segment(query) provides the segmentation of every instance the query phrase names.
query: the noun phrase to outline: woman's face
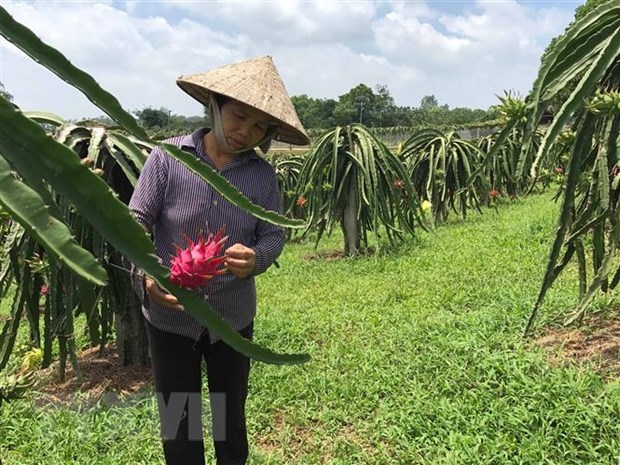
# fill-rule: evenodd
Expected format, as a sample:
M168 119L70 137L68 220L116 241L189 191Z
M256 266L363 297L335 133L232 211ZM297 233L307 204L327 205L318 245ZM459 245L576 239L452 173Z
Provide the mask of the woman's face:
M234 151L252 147L263 138L270 124L269 117L254 108L234 100L227 100L220 109L223 131L230 149Z

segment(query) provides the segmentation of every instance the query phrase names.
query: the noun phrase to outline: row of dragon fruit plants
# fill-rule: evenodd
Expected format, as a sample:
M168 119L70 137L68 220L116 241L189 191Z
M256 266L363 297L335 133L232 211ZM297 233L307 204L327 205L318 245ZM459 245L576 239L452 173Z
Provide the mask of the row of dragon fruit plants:
M397 241L414 232L416 227L443 222L451 211L465 218L469 209L477 210L523 194L535 186L546 187L553 181L562 183L568 149L574 138L570 130L563 133L537 179L529 177L531 154L522 164L522 127L507 127L501 144L496 143L502 132L474 141L463 140L454 132L444 133L435 129L420 130L392 152L362 124L328 130L304 157L270 155L280 182L284 214L304 221L308 225L303 232L317 231L317 243L324 232L331 232L335 226L342 226L345 233L345 252L354 255L368 249L369 233L377 233L377 219L390 241ZM71 330L72 320L84 311L88 325L88 336L92 343L104 345L112 335L113 309L138 307L120 257L116 250L69 209L66 219L82 245L93 251L115 285L106 287L101 296L100 306L96 305L95 288L90 288L66 270L59 272L43 249L31 239L25 240L21 226L4 212L1 224L0 235L7 246L0 282L0 291L6 292L10 283L10 256L23 257L26 265L21 273L14 273L13 279L26 293L42 295L46 312L61 317ZM102 179L126 203L130 196L151 145L101 126L83 126L66 123L57 116L25 113L41 124L55 140L69 147L81 160L81 164ZM125 330L118 334L127 336L127 341L117 341L119 348L128 347L127 352L144 359L143 345L134 330L127 330L125 320ZM44 346L50 348L52 333L45 331L41 335L34 315L29 314L33 341L45 339ZM65 355L75 351L72 339L64 340L62 334L56 334ZM505 100L506 118L524 103L514 100ZM43 367L50 364L51 351L37 351ZM58 302L76 301L78 312L67 318L72 312ZM0 369L7 364L10 344L5 344L0 361ZM536 132L529 150L537 150L541 135ZM17 334L16 326L5 333Z
M358 124L335 128L324 133L309 152L303 155L276 153L269 157L275 168L279 180L283 209L286 215L304 220L307 225L301 232L302 236L315 232L317 244L325 232L329 234L338 226L344 231L345 253L353 255L368 248L368 239L383 233L390 243L401 240L408 234L414 234L415 228L440 224L452 213L466 218L469 211L482 212L483 207L494 206L503 201L512 200L534 189L543 189L551 184L561 184L570 146L574 137L570 130L565 131L544 160L535 177L530 174L534 157L543 134L535 132L526 154L522 154L523 138L523 125L512 124L493 134L476 140L464 140L454 131L443 132L437 129L423 129L413 134L395 150L390 150L367 128ZM502 100L502 110L508 121L519 119L525 110L524 102L508 96Z
M467 179L485 157L484 150L452 133L443 134L437 130L420 131L404 143L398 153L391 152L364 126L354 125L327 131L304 158L274 159L283 195L283 208L290 224L306 223L305 232L317 231L317 240L341 224L345 232L345 252L351 256L367 250L370 233L379 234L378 224L391 242L413 233L417 225L427 226L430 211L437 221L446 217L450 207L465 215L466 211L518 191L510 185L500 185L492 174L489 189L478 181L472 184ZM77 369L74 320L83 314L87 323L87 338L94 345L104 346L115 335L122 363L145 363L148 357L143 333L135 317L139 309L119 247L106 238L66 194L66 184L40 188L45 203L51 207L33 215L30 200L22 208L13 202L1 211L0 238L4 244L0 269L0 297L6 297L12 289L17 289L11 307L12 318L6 322L0 336L0 371L8 365L23 314L28 318L31 346L41 348L41 365L51 364L53 339L58 341L62 374L68 361ZM45 130L45 142L59 144L69 151L59 153L56 169L77 156L83 169L100 180L123 203L127 204L153 143L122 130L91 124L72 124L55 115L23 112L30 122ZM28 222L53 223L46 211L53 212L53 219L62 219L76 245L59 260L58 252L50 253L49 244L57 238L38 237L39 228L28 228ZM6 167L5 200L34 195L25 192L16 197L15 193L24 189L19 180L34 182L27 168L15 170ZM500 152L499 156L510 157L509 171L500 175L512 180L518 135L516 130L511 140L514 147ZM96 259L85 272L84 251ZM69 266L74 255L80 259L78 273ZM41 306L45 321L42 328L39 323ZM10 118L14 110L8 105L5 111ZM130 309L120 314L117 309Z
M327 131L304 157L271 157L280 181L284 213L292 221L305 222L304 233L315 231L317 242L336 227L343 227L345 253L355 255L368 250L369 240L381 234L393 243L415 233L416 227L442 221L453 211L465 217L468 210L480 208L523 193L529 183L516 181L520 146L520 128L514 128L500 149L491 154L497 135L474 142L460 139L456 133L429 129L414 134L395 151L391 151L364 126L356 124ZM112 338L116 328L116 341L123 363L144 363L148 357L143 339L144 335L134 323L133 313L114 315L114 309L139 309L120 251L94 227L65 195L51 190L49 205L58 205L57 216L62 218L80 247L92 253L111 285L92 284L66 266L58 268L59 261L38 240L16 217L21 213L4 211L0 223L0 239L5 244L0 269L0 297L6 296L12 286L18 289L12 311L16 317L8 321L0 339L0 371L6 366L15 343L21 313L28 317L33 347L43 347L41 365L49 366L52 355L52 339L58 340L63 365L75 356L74 320L82 313L88 323L87 336L93 345L104 345ZM68 123L53 114L23 113L44 128L50 139L61 144L78 156L82 166L105 183L122 203L127 203L152 144L117 129ZM39 308L41 304L49 324L39 327ZM58 331L48 330L53 325L60 326Z

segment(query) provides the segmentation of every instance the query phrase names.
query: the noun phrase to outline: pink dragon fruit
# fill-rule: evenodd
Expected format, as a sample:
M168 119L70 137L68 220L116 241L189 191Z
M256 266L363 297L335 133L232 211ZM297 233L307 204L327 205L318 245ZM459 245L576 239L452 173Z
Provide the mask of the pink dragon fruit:
M220 267L221 263L225 260L225 256L219 256L223 245L229 236L223 237L223 233L221 229L216 235L210 234L206 240L199 232L199 241L195 243L190 239L186 237L188 244L187 248L183 249L177 246L177 253L172 259L170 271L171 271L170 280L173 283L185 288L192 289L198 288L202 286L216 275L223 274L227 270Z

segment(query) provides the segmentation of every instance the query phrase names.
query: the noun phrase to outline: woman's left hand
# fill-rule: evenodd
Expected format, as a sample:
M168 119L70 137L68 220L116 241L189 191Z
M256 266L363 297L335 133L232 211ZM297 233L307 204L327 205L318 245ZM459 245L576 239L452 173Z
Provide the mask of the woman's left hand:
M255 251L239 243L237 243L225 250L225 264L228 270L238 278L244 278L249 276L254 269L256 261Z

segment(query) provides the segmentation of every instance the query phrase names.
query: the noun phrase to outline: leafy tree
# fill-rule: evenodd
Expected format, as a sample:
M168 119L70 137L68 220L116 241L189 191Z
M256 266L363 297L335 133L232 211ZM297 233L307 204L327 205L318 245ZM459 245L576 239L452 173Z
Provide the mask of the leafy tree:
M418 110L423 124L427 125L438 126L449 124L449 105L444 105L440 106L437 99L434 95L426 95L421 99L419 108Z
M441 126L449 124L450 116L450 111L449 106L447 104L440 106L436 106L426 111L425 116L425 123L435 126Z
M417 109L406 106L394 106L390 113L385 117L385 127L409 127L414 126L418 124L416 120Z
M301 121L305 128L326 128L333 125L333 113L337 103L334 99L321 99L309 97L305 94L298 96L293 96L291 99L295 107L297 113Z
M435 96L433 95L426 95L421 99L419 108L422 110L430 110L438 107L439 105L437 100Z
M483 121L491 119L491 116L488 111L480 109L473 109L461 107L457 107L449 110L447 123L457 125Z
M344 126L356 122L366 122L367 127L371 125L370 121L372 117L374 98L374 94L371 88L363 84L359 84L347 93L340 96L337 104L334 110L333 116L336 124Z
M164 128L170 126L170 110L165 108L155 109L151 107L148 107L141 110L134 112L142 126L148 129L159 128Z
M398 124L394 117L396 109L394 99L391 95L386 85L377 85L375 88L374 100L375 126L384 127L394 126Z
M7 91L6 91L4 86L0 81L0 95L6 99L7 100L11 102L13 101L13 96Z
M386 85L379 85L375 87L375 91L364 84L359 84L347 93L340 96L333 113L333 118L335 124L344 126L355 122L359 122L371 127L384 126L392 125L398 119L394 117L396 107L393 98L390 94Z
M171 114L170 110L163 108L157 110L149 107L139 111L134 112L138 117L140 121L148 130L149 135L158 140L166 139L173 136L191 133L197 129L204 126L209 126L207 110L203 116L192 116L188 117L181 115Z
M171 133L178 134L184 133L182 134L190 133L199 128L209 124L206 122L204 117L198 116L192 116L188 117L181 115L171 115L169 123L167 128Z

